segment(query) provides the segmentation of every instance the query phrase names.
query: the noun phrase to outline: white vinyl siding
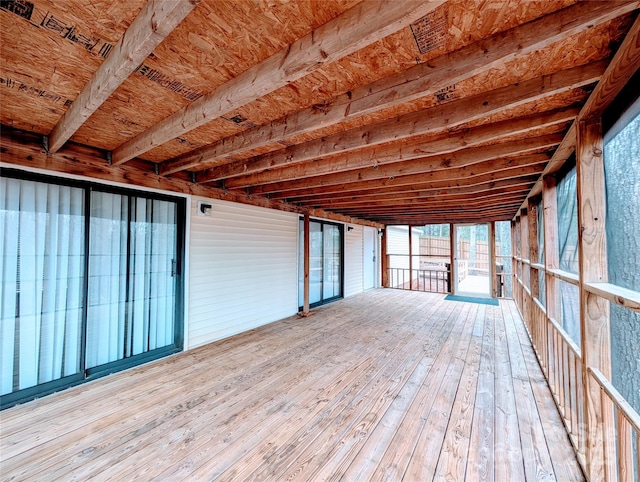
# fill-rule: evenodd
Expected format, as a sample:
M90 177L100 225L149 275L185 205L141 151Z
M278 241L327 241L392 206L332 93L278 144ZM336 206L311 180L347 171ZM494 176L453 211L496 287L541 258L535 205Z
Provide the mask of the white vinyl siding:
M353 225L353 228L350 232L345 225L345 255L344 260L345 264L344 277L344 298L363 292L363 226Z
M191 205L191 225L189 245L189 319L186 325L188 343L191 348L234 335L297 313L297 244L298 218L296 214L239 204L193 197ZM199 216L196 210L199 199L213 205L209 216Z

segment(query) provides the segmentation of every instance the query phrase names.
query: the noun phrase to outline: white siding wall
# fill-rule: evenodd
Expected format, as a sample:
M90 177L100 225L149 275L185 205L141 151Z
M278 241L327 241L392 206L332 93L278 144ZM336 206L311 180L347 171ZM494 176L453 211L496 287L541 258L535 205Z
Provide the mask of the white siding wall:
M293 315L297 312L297 252L298 218L296 214L239 204L193 197L191 208L191 225L189 245L189 318L186 324L188 349L217 340ZM197 203L201 199L212 205L211 215L207 217L197 216Z
M345 225L345 252L344 261L345 265L344 276L344 296L347 297L363 292L363 226L353 225L353 228L350 232Z

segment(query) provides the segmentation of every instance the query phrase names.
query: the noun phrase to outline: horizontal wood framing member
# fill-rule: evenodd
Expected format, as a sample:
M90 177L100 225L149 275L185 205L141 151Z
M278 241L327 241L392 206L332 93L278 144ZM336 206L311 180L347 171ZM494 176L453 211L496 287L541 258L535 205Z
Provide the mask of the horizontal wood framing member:
M583 106L578 116L577 120L601 115L604 109L609 105L640 67L640 16L638 16L591 95ZM574 153L576 145L576 125L574 121L560 145L552 157L547 167L531 191L530 196L537 196L542 191L543 183L543 176L557 172L570 156Z
M455 187L450 186L446 181L441 182L386 188L334 193L330 199L324 199L326 203L349 201L356 201L362 198L368 198L401 196L418 197L441 195L472 194L482 193L519 186L528 191L537 179L538 175L532 175L514 178L506 178L501 180L484 182L475 178L471 178L468 183L461 183L457 182ZM320 193L315 195L311 194L295 197L296 203L311 203L315 200L321 199L327 195Z
M583 2L490 37L406 70L336 97L321 110L311 107L290 115L266 125L254 128L197 149L162 163L159 171L165 175L192 168L198 170L229 162L228 156L236 156L250 150L286 140L296 135L302 134L422 97L483 72L524 56L537 49L541 49L581 31L587 25L591 27L631 11L634 7L633 2L618 3L610 2Z
M284 211L292 212L340 222L382 228L380 223L339 215L321 210L305 208L277 200L273 200L240 192L233 192L194 183L184 179L161 176L148 169L148 164L142 170L133 163L121 166L108 166L105 161L107 156L104 151L72 143L68 143L56 153L47 153L42 144L42 137L36 134L19 131L3 126L0 136L0 150L4 167L10 168L12 165L45 170L56 173L76 175L114 182L205 197Z
M361 2L336 18L323 25L219 87L215 90L186 106L159 123L121 145L113 151L113 163L117 165L123 163L168 141L255 100L313 72L322 66L336 61L411 24L444 3L445 0L431 0L427 2L416 0L408 0L403 2L388 1Z
M330 177L323 181L327 184L313 185L306 180L277 183L251 188L250 193L270 193L271 198L284 198L313 195L320 193L326 194L382 188L387 187L394 188L419 184L426 184L441 182L446 186L454 187L469 182L471 178L478 177L483 182L487 182L517 177L528 176L542 171L550 156L547 154L541 153L505 158L493 159L463 167L401 176L346 183L337 183Z
M446 130L458 125L480 119L487 116L529 103L593 84L599 80L607 65L607 61L599 61L576 67L461 99L423 110L304 143L247 160L221 166L198 173L197 180L202 183L219 180L319 158L341 152L347 152L384 143Z
M549 131L552 127L557 132L564 129L564 124L573 121L579 110L574 107L523 117L475 127L450 131L433 138L403 141L370 148L366 148L354 153L350 152L280 168L275 168L244 176L239 176L225 181L228 188L237 188L331 174L358 169L372 168L376 169L383 165L407 162L416 159L426 160L428 156L441 156L486 143L493 142L516 135L528 135L534 138L540 130Z

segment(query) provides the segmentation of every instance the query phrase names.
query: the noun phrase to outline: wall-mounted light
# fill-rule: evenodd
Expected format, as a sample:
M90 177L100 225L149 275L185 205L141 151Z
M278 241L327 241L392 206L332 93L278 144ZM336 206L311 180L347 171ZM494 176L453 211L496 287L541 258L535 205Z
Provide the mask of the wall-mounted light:
M355 228L352 226L348 226L347 228L347 232L348 230L349 232L353 230Z
M198 201L197 204L197 212L198 216L210 216L211 214L212 205L209 203L202 201Z

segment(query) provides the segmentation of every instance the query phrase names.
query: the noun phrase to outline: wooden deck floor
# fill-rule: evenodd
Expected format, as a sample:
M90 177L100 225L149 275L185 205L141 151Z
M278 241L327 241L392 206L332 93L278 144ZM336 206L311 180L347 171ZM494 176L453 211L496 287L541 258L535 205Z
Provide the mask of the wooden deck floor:
M346 480L468 481L584 480L513 302L502 301L500 307L445 301L443 295L395 290L376 290L321 308L310 318L293 317L235 337L1 412L1 467L3 480L176 480Z

